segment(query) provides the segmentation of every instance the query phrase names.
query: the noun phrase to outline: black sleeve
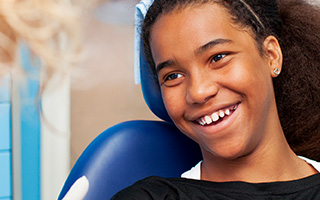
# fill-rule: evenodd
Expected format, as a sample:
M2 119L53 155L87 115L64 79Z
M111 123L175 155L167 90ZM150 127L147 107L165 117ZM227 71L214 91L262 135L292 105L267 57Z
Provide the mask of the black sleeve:
M124 189L114 195L111 199L112 200L151 200L153 199L151 195L149 195L147 191L145 191L141 188L133 186L131 186L129 187Z
M112 200L164 200L164 199L168 200L181 199L181 192L173 185L167 180L163 178L152 176L154 177L149 177L141 180L137 182L131 186L122 190L116 194L110 199Z
M213 182L179 178L172 178L150 177L137 182L131 186L121 191L114 196L111 200L177 200L175 199L184 200L190 200L199 199L203 200L220 199L228 200L233 199L252 199L256 200L279 199L296 199L294 200L303 199L320 199L320 174L316 174L302 179L292 181L280 182L260 183L234 182Z

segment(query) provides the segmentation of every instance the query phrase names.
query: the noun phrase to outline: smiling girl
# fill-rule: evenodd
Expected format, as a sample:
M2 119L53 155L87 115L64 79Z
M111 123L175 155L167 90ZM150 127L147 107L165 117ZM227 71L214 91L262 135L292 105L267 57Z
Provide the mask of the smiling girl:
M320 165L317 161L320 157L319 101L320 87L320 68L319 49L320 13L318 8L300 0L280 0L279 5L273 0L163 0L155 0L147 13L142 29L146 60L157 75L164 103L171 119L180 130L199 144L203 155L203 161L189 171L184 173L180 179L153 177L145 179L118 193L113 199L179 199L320 199Z

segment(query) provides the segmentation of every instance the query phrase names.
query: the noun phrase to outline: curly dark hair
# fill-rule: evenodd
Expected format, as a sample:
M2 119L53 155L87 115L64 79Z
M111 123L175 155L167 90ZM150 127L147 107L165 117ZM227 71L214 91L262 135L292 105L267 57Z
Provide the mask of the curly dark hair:
M318 6L308 3L303 0L261 0L166 0L156 0L149 9L142 26L142 35L146 60L154 71L154 63L151 52L149 41L150 33L152 26L161 15L168 14L176 9L210 3L217 3L224 6L230 14L234 23L244 28L248 28L253 33L259 52L264 55L264 51L262 47L264 39L270 35L275 36L279 41L283 54L283 65L281 74L273 80L278 111L284 133L289 144L296 154L310 158L319 161L320 157L320 52L320 10Z

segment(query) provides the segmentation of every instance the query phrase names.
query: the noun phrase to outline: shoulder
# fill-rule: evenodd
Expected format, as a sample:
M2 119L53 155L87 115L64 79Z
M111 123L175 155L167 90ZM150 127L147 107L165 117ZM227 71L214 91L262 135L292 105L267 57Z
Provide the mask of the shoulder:
M180 176L183 178L191 179L200 180L201 178L201 165L202 161L200 161L200 162L189 170L185 172Z
M308 158L301 156L298 157L300 158L312 166L319 172L320 172L320 162L318 162L314 160L312 160Z

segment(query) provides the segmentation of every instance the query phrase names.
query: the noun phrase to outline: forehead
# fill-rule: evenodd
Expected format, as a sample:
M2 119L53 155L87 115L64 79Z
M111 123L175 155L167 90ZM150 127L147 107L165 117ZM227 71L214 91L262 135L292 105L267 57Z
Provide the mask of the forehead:
M193 51L203 45L213 40L218 39L238 40L239 41L248 39L248 32L238 27L232 23L231 17L226 8L216 3L208 3L200 5L179 8L159 17L151 29L150 40L150 44L154 60L157 61L159 55L167 57L166 55L171 56L170 54L186 53L188 50ZM157 55L154 54L155 50Z
M204 3L206 4L201 4L179 7L167 13L160 15L156 21L151 29L150 41L151 41L158 36L162 35L163 37L170 34L159 33L158 35L158 31L164 29L167 31L173 30L176 34L180 34L183 35L190 32L205 28L209 25L213 27L222 28L221 25L231 24L231 18L226 9L226 8L216 3Z

